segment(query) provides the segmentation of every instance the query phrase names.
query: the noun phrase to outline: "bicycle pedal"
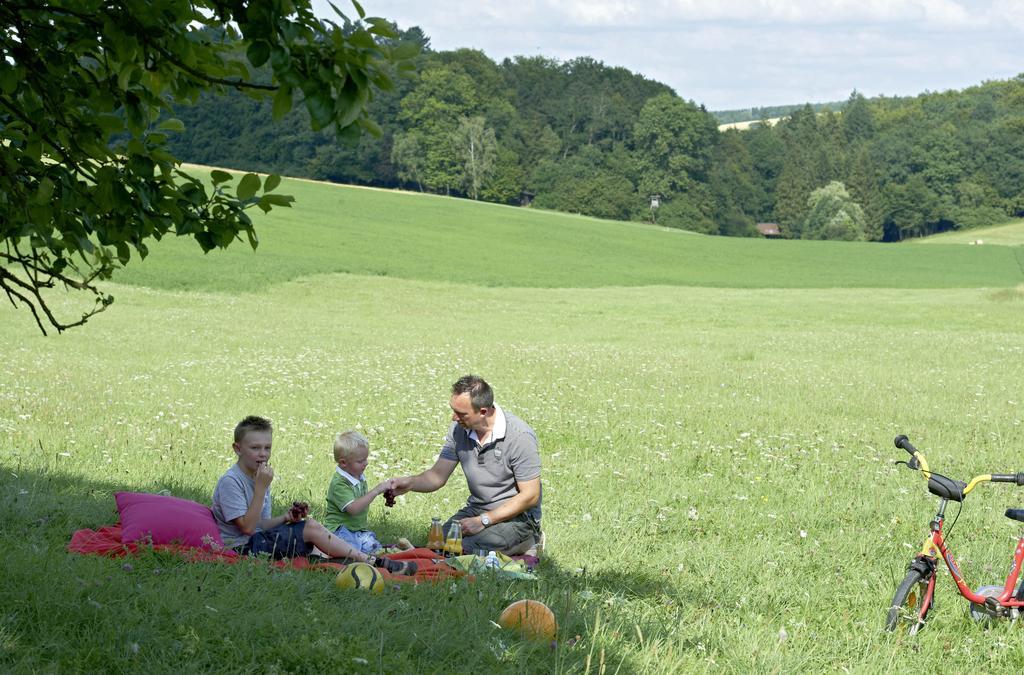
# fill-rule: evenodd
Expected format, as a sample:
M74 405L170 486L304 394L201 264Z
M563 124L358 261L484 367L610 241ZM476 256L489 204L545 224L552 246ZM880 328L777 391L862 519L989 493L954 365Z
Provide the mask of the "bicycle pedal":
M985 606L985 610L991 614L994 618L1003 618L1008 616L1008 609L999 602L997 598L993 597L987 597L984 604Z

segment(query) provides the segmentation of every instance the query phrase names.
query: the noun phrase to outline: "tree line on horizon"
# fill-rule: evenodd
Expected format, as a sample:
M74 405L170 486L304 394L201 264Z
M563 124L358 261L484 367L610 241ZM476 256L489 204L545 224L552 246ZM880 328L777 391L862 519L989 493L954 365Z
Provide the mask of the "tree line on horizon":
M658 82L584 56L564 62L540 56L517 56L497 63L477 50L434 51L420 28L399 31L399 40L420 46L416 75L377 95L368 110L383 132L379 138L338 139L331 131L311 131L307 109L298 105L278 123L271 122L271 102L234 94L217 98L202 96L192 105L175 108L188 131L171 138L170 148L183 161L337 182L410 189L508 204L530 201L537 207L612 219L646 221L711 234L754 237L757 222L775 222L787 238L889 241L998 223L1024 214L1024 77L988 82L967 89L899 98L867 99L855 91L837 112L805 104L774 125L756 124L749 130L719 130L715 115Z

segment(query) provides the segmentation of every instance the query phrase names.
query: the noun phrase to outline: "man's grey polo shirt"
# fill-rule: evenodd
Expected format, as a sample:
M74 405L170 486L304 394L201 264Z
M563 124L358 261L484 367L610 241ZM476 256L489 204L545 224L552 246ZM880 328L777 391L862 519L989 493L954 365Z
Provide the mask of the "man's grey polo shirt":
M474 436L453 421L440 452L440 458L459 462L465 475L470 492L468 504L486 510L491 510L518 494L516 483L540 478L541 466L537 439L533 430L519 418L495 405L495 414L502 417L496 421L491 440L483 446L479 446ZM541 503L539 499L537 505L526 512L539 522L541 517ZM500 432L502 418L504 422L504 433Z

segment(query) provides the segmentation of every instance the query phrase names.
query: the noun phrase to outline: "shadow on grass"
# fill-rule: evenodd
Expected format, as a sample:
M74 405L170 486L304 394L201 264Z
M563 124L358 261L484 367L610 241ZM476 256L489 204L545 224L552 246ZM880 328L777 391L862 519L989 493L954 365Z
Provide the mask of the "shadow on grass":
M307 670L328 664L348 670L364 661L395 672L455 670L579 671L600 661L625 672L632 672L632 619L624 617L599 629L598 613L615 614L612 605L586 598L642 599L651 603L681 601L665 595L660 571L628 570L599 573L561 568L556 555L548 554L537 568L538 581L484 579L402 587L380 596L359 595L357 603L335 590L324 573L280 571L256 562L233 565L187 563L177 557L150 551L118 560L65 552L73 531L117 523L114 491L169 491L176 496L208 504L210 491L171 482L128 486L111 481L85 480L66 467L30 471L0 463L0 544L5 551L6 578L0 598L0 664L15 670L132 670L149 667L162 672L185 656L200 670L236 669L250 662L263 670L276 663L282 670ZM550 606L558 618L560 646L526 642L493 626L503 607L522 598L540 599ZM413 542L421 544L427 529L391 511L381 536L411 533ZM650 635L650 618L637 618L636 625ZM297 635L306 655L295 655ZM466 643L480 646L467 652Z

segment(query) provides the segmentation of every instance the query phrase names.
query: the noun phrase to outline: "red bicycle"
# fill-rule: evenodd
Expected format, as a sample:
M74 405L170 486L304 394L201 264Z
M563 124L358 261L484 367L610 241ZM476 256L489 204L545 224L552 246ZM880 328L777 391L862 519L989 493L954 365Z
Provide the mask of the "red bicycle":
M945 511L949 501L961 502L976 486L984 482L1000 482L1024 485L1024 473L978 475L966 483L930 471L924 455L911 444L906 435L898 435L894 441L896 447L906 450L912 457L908 462L898 462L913 470L920 470L927 481L929 492L940 499L938 509L930 524L930 532L924 541L920 552L911 562L905 577L898 587L888 612L886 626L887 631L903 630L912 635L924 627L929 612L934 606L937 561L940 557L947 567L961 595L971 603L970 615L975 619L1002 618L1016 619L1024 605L1024 583L1015 591L1024 555L1024 536L1019 539L1008 575L1002 586L984 586L974 592L967 584L944 538ZM1005 516L1024 523L1024 509L1006 509Z

